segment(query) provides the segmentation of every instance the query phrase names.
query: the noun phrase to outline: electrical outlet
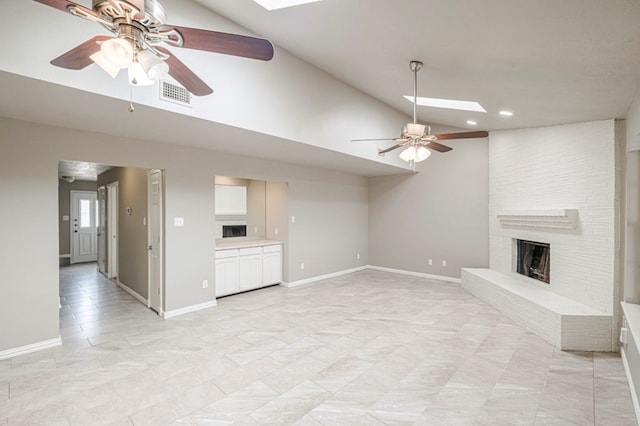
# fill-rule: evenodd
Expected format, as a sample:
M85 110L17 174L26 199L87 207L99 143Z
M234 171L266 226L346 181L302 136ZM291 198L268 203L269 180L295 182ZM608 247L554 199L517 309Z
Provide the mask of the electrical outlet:
M277 235L278 235L278 228L275 228L274 230L274 234Z
M305 265L304 263L300 263L300 269L303 270L305 269Z
M442 267L446 267L447 266L447 262L446 260L442 260Z
M203 280L202 283L202 288L204 289L208 288L208 280Z
M258 226L254 227L254 233L258 233L258 227L256 227Z
M295 216L292 216L291 219L291 223L295 223Z
M356 255L357 259L360 259L360 253L357 253L357 257Z
M428 265L433 265L433 260L432 259L428 259Z

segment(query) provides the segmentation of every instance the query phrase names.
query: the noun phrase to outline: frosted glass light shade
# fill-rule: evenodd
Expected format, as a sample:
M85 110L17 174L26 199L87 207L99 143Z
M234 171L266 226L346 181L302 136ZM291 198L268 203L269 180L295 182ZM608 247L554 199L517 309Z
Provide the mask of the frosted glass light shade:
M114 65L110 61L109 62L101 50L89 56L93 61L95 63L101 68L109 75L113 78L117 78L116 77L121 69Z
M169 71L169 67L167 63L159 58L152 53L147 50L143 50L137 54L137 60L141 65L147 76L149 80L157 81L163 79L167 77Z
M402 151L399 155L400 158L404 161L408 162L414 160L416 157L417 152L415 147L413 146L409 146L409 147Z
M416 153L414 160L416 162L420 162L426 160L431 155L431 151L425 147L421 146L417 148Z
M149 79L142 66L139 62L135 61L136 62L132 62L128 69L128 75L130 84L136 86L146 86L154 84L153 80Z
M133 48L130 42L124 39L118 38L112 38L102 43L101 47L101 51L108 62L109 62L114 66L120 69L126 69L130 64L133 59L134 53Z

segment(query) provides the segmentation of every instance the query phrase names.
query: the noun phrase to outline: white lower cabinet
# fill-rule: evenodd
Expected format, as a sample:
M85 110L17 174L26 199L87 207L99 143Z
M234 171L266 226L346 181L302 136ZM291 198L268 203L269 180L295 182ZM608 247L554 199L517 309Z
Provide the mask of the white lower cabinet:
M263 247L263 259L262 263L263 271L263 285L270 285L282 282L282 245L273 245Z
M215 269L216 296L221 296L236 293L240 291L239 282L239 265L238 250L225 250L220 252L220 257L218 257L218 253L216 253Z
M246 248L217 250L215 263L216 269L216 296L223 296L279 283L282 281L282 244Z
M244 291L258 288L263 286L263 266L262 247L257 247L254 248L239 249L239 281L240 291Z

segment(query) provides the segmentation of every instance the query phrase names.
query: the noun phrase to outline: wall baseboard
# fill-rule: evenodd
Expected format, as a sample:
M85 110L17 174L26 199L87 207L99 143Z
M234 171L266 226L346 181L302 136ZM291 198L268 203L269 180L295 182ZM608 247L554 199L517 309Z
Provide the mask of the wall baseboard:
M146 306L149 307L149 302L147 298L145 298L132 289L127 286L119 281L119 278L116 282L117 286L121 288L139 301Z
M185 314L216 306L218 301L214 300L212 301L203 303L189 306L187 307L174 310L161 312L160 315L165 319L171 318Z
M624 347L621 347L620 350L623 363L629 387L634 408L635 409L636 419L640 426L640 404L639 395L635 392L635 388L629 364L625 352Z
M292 282L283 282L279 285L289 288L311 283L352 273L368 269L368 266L364 266L358 267L336 272L309 278Z
M0 360L3 360L23 355L52 348L58 346L62 345L62 341L60 337L56 338L39 342L23 346L2 351L0 351Z
M459 278L450 277L437 275L405 270L369 265L368 268L374 270L413 276L432 279L451 282L457 283L461 283L461 279Z
M71 258L71 254L60 254L59 257L62 258Z

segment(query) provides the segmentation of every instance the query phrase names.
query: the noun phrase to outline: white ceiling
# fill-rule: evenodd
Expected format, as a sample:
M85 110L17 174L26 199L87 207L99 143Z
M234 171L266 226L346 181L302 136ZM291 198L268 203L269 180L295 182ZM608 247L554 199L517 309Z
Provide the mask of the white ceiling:
M477 129L488 130L534 127L574 122L625 117L640 80L640 0L325 0L301 6L269 12L250 0L193 0L245 28L246 32L268 38L280 47L406 115L411 116L412 105L402 97L412 92L412 78L408 62L414 58L426 64L418 76L418 96L479 101L489 111L485 114L419 107L418 120L427 124L472 129L465 123L469 118L478 122ZM193 141L204 140L213 130L227 142L201 147L243 155L250 151L252 156L338 170L368 176L404 172L397 165L380 163L344 153L302 144L291 140L264 135L256 142L249 130L146 107L137 108L135 125L119 116L126 113L126 103L120 100L0 71L0 116L8 117L115 135L169 143L182 140L181 131L188 128ZM64 25L74 19L26 0L3 3L3 19L14 20L12 12L28 10ZM167 6L168 22L179 22L182 1ZM65 49L83 39L82 35L61 32L55 38L70 38L63 43ZM72 28L95 34L95 24L87 22ZM508 119L497 114L500 109L513 110L514 116ZM191 26L217 30L204 21ZM366 134L361 137L392 137L397 135ZM108 122L98 111L110 111ZM48 51L41 54L48 59L54 54ZM89 7L89 0L75 0ZM46 66L43 73L52 71Z
M413 106L401 96L412 93L412 76L408 64L411 59L422 60L426 65L419 74L418 96L478 101L489 111L485 114L420 107L419 118L422 122L465 128L467 119L476 119L479 129L489 130L530 127L613 118L624 118L634 95L640 76L640 0L327 0L270 12L250 0L195 0L207 7L366 93L409 115ZM497 114L502 109L513 110L514 116L508 119Z

